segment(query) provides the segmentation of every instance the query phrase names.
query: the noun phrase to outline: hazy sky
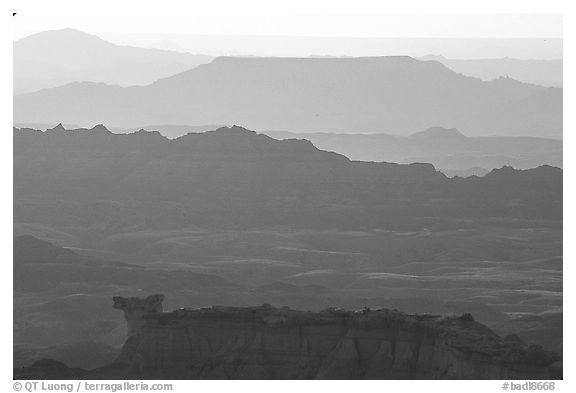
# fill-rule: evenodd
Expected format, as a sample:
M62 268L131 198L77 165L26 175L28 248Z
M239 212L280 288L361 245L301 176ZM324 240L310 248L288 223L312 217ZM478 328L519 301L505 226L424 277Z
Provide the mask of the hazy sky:
M471 58L504 57L550 59L562 57L562 14L345 14L239 15L221 13L200 15L183 13L163 14L141 13L73 14L61 13L50 15L23 12L17 15L14 22L14 39L41 31L70 27L94 34L114 43L186 51L216 55L302 56L319 55L342 56L399 55L421 56L433 53L454 58Z

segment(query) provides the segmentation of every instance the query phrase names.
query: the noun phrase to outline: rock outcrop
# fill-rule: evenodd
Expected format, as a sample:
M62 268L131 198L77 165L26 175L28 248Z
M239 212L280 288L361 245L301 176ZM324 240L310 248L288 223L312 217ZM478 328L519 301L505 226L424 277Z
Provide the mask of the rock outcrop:
M115 372L124 378L207 379L544 379L551 378L550 365L559 359L556 354L544 351L538 346L527 347L518 340L505 340L467 314L460 317L448 317L428 315L410 315L394 310L382 309L373 311L368 309L356 312L328 309L318 313L275 308L269 305L248 308L216 307L161 312L161 295L155 295L144 300L116 298L114 307L124 310L129 324L129 336L114 367Z
M152 313L161 313L163 310L162 303L164 299L164 295L156 294L143 299L133 297L129 298L126 298L118 296L113 297L114 305L113 307L117 309L123 310L127 323L127 337L129 338L137 334L142 328L145 322L142 316Z

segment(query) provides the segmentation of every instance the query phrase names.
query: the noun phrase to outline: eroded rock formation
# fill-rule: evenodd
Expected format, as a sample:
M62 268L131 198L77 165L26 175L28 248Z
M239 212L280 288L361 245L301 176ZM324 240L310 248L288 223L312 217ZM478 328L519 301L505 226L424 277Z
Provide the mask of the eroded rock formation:
M549 366L559 358L556 354L544 351L538 346L527 346L517 340L504 340L467 314L460 317L449 317L426 315L408 315L395 310L382 309L373 311L368 309L357 312L329 309L318 313L275 308L269 305L249 308L217 307L161 312L162 295L155 295L144 300L115 298L114 307L124 310L129 324L129 335L115 368L124 378L207 379L501 379L550 379Z
M127 323L127 337L129 338L139 332L145 323L143 316L152 313L161 313L163 310L162 303L164 299L164 296L160 294L155 294L143 299L134 297L126 298L118 296L113 297L114 304L113 308L123 310Z

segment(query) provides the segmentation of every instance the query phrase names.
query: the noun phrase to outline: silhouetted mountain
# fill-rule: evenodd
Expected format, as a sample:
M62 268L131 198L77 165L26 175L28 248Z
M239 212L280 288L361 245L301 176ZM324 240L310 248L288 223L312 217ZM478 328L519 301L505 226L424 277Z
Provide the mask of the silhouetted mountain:
M401 163L424 162L432 163L436 168L449 176L459 175L465 177L471 175L484 175L490 170L504 166L511 166L517 169L527 169L546 164L562 168L562 141L550 139L527 137L467 137L456 129L447 129L440 127L434 127L407 137L384 134L359 134L303 133L272 131L264 132L277 139L302 138L309 140L318 148L342 154L353 160L370 161L381 161Z
M242 123L253 129L307 131L351 132L390 132L405 134L435 126L457 127L471 134L557 136L562 135L562 89L548 88L523 83L507 78L487 82L457 74L436 61L420 61L407 57L335 58L328 59L308 58L243 58L221 57L211 62L146 86L125 88L93 83L74 83L57 88L15 96L14 117L16 122L63 122L86 125L101 122L119 127L127 127L137 124L225 124Z
M543 168L520 172L510 169L511 179L493 189L493 176L451 181L429 164L405 165L351 161L343 155L319 150L307 140L290 139L281 141L236 126L203 133L193 134L170 140L155 132L140 131L130 134L113 134L101 125L91 129L64 130L60 127L42 132L31 130L15 130L14 139L14 214L17 221L25 222L32 213L35 220L53 227L63 225L103 225L112 231L134 225L181 227L192 224L219 225L294 225L302 227L363 227L418 226L422 217L477 217L525 215L550 218L561 216L562 190L562 171L557 168L546 169L546 176L539 176ZM514 182L517 178L528 179L527 184Z
M548 87L562 87L563 83L563 60L539 60L531 59L525 60L509 58L481 59L449 59L442 56L429 55L419 59L424 60L431 60L438 61L456 72L475 77L488 81L502 77L509 77L523 82L536 84Z
M19 93L58 86L78 81L102 82L123 85L141 85L151 83L157 79L173 75L201 64L209 62L212 58L208 56L154 49L139 48L112 44L96 36L72 29L63 29L38 33L21 39L14 43L14 89Z
M454 128L449 129L441 127L433 127L426 130L412 134L411 138L429 141L440 141L447 140L452 141L457 140L461 140L467 137L458 130Z

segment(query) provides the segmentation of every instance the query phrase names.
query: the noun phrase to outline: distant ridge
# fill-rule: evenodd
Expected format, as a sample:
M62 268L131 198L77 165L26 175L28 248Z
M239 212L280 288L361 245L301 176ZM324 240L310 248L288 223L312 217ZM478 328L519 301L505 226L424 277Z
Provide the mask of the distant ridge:
M111 229L134 225L179 227L191 225L225 226L230 225L254 226L279 225L315 228L370 228L421 227L431 217L453 217L483 219L507 217L561 218L562 194L562 169L543 167L522 171L506 168L481 177L449 179L428 163L399 164L352 161L340 154L320 150L307 140L299 139L277 140L239 126L225 127L209 132L188 134L171 140L155 132L139 131L129 134L106 133L104 125L90 129L41 132L29 129L14 129L14 163L15 221L24 220L30 210L47 226L72 225L105 225Z
M340 58L257 58L222 57L211 62L145 86L123 88L86 82L15 96L14 117L16 122L48 122L61 121L73 124L92 124L101 122L118 127L129 127L135 124L243 124L252 129L262 130L279 129L301 132L313 131L368 133L392 132L405 135L434 126L454 127L465 130L470 135L497 135L558 136L562 134L562 89L546 88L505 78L488 82L458 74L436 61L421 61L408 57L392 57Z
M420 138L431 139L429 138L458 139L465 138L467 137L455 128L449 128L451 129L440 127L432 127L428 129L420 132L415 133L410 136L412 138Z
M443 56L435 55L429 55L418 59L429 60L438 61L456 72L475 77L488 81L502 77L507 76L523 82L541 85L548 87L562 87L563 83L563 59L547 60L540 60L532 59L528 60L509 58L475 59L450 59Z
M352 160L363 161L392 162L406 164L417 162L427 162L432 164L440 171L450 177L456 176L467 177L473 175L483 176L493 169L509 166L519 169L527 169L545 165L562 168L562 142L550 139L527 137L469 137L454 128L433 127L406 137L384 134L362 134L296 133L281 131L267 131L262 133L276 139L307 139L320 149L341 154ZM86 132L90 130L107 134L130 134L139 133L146 138L153 133L155 139L177 139L190 133L195 134L221 129L227 129L226 127L205 125L196 127L183 125L168 126L164 125L139 127L120 129L115 128L109 129L101 124L88 128L70 127L59 125L45 129L50 132L79 131ZM24 131L32 127L19 127ZM239 126L236 130L245 130Z
M151 83L159 78L166 77L211 61L209 56L155 49L140 48L113 44L104 40L97 36L74 29L66 29L46 31L31 35L14 42L14 89L16 93L24 93L58 86L73 82L91 81L122 85L142 85Z
M464 176L485 174L493 169L508 165L518 169L534 168L546 164L562 168L563 149L562 141L551 139L528 137L469 137L456 128L433 127L407 136L384 134L308 133L297 133L278 131L266 131L265 133L277 139L292 138L302 138L310 140L314 145L323 150L338 152L353 160L368 161L382 161L402 163L421 162L431 162L437 169L450 176Z

